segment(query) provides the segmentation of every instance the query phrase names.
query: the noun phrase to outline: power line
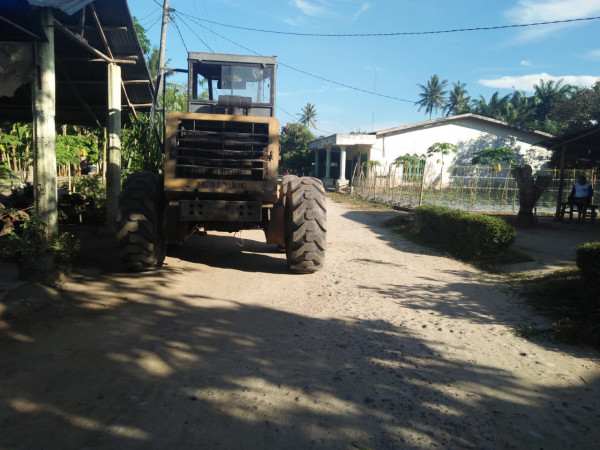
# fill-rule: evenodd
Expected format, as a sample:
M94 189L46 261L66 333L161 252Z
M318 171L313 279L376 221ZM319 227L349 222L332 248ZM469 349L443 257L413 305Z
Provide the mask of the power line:
M155 14L159 10L156 10L152 11L143 17L138 19L138 22L140 22L144 21L151 16Z
M378 93L363 89L325 78L291 66L278 61L279 65L317 79L324 81L349 89L381 97L403 102L414 104L414 101ZM213 30L207 29L210 32L215 34L225 40L253 54L260 55L259 53L240 44L229 39ZM189 16L193 22L199 19ZM201 23L196 22L199 26L204 27Z
M186 53L189 53L187 46L179 28L176 22L174 17L172 17L169 15L173 24L175 27L179 35L183 45L186 51Z
M161 22L162 18L162 14L156 18L156 20L150 26L146 28L146 31L150 31L154 26L160 22Z
M207 8L205 0L202 0L202 2L204 10L205 17L207 17L210 21L210 16ZM198 9L197 4L197 0L193 0L193 5L197 15L197 17L200 17L201 15ZM218 48L218 44L215 36L214 35L210 35L212 38L216 47ZM202 32L205 39L206 40L208 41L208 37L203 27Z
M155 11L151 13L143 19L139 21L140 24L145 27L152 23L156 21L157 18L161 18L162 16L162 11L156 10Z
M380 97L386 98L398 101L414 104L415 102L413 101L378 93L360 88L342 83L319 76L305 71L283 63L279 62L279 65L320 80L324 81L343 87L357 91Z
M523 24L515 24L485 27L477 27L427 31L405 32L373 33L347 33L343 34L321 33L304 33L275 30L261 29L231 25L187 15L192 18L208 23L225 27L255 32L306 37L375 37L406 36L440 34L463 32L484 31L530 27L548 25L578 22L596 20L600 19L600 16L550 21L539 22Z
M200 37L188 23L184 20L183 16L176 11L175 12L175 13L180 20L181 20L183 24L187 26L190 30L202 43L206 47L207 47L210 52L214 53L213 49Z

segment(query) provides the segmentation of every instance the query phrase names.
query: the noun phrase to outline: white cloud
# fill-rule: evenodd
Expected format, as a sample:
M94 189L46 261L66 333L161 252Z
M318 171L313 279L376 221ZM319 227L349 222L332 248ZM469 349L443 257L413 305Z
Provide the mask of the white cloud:
M324 15L327 11L327 9L321 6L309 1L303 0L292 0L292 4L297 8L304 14L309 16L316 17Z
M532 63L530 61L526 60L522 60L520 63L521 66L526 67L531 67L532 65Z
M508 18L515 23L529 23L573 19L593 16L600 13L600 0L519 0L516 6L512 8L505 13Z
M587 57L591 59L600 59L600 49L594 49L596 50L591 50L587 53Z
M355 20L359 18L362 14L371 8L371 5L368 1L361 6L361 8L354 14L353 19Z
M540 80L548 81L552 80L556 82L562 79L563 83L576 86L592 86L595 82L600 81L600 76L579 76L573 75L557 76L553 76L546 73L540 73L521 76L506 76L494 79L479 79L478 83L487 87L502 89L513 89L527 91L534 91L534 85L539 84Z
M506 11L505 15L513 24L522 24L565 20L597 16L600 14L600 0L519 0L516 6ZM586 22L573 22L573 23L539 26L528 28L520 33L521 39L528 40L545 37L562 29L582 24Z

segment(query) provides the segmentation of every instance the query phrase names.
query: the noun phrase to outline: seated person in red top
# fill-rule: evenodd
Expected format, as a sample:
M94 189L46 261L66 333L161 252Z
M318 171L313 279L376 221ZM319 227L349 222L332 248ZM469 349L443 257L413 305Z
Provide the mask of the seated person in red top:
M575 204L577 208L578 214L578 222L582 222L585 216L584 215L588 205L590 204L593 194L593 189L589 182L587 182L585 176L582 175L578 177L578 182L574 184L568 198L569 202Z
M84 175L88 175L90 172L90 170L87 159L83 156L81 158L80 166L81 174Z

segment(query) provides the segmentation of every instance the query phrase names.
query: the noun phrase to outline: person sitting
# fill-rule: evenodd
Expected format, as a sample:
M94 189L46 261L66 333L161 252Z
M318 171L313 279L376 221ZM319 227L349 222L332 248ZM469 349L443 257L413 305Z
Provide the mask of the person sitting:
M82 155L80 165L80 170L82 175L88 175L90 172L90 168L87 160L84 155L83 157Z
M585 213L588 206L591 202L593 195L593 189L589 182L587 182L586 177L581 174L578 178L578 182L574 184L568 198L569 203L573 204L577 207L578 215L578 223L582 223L585 219Z

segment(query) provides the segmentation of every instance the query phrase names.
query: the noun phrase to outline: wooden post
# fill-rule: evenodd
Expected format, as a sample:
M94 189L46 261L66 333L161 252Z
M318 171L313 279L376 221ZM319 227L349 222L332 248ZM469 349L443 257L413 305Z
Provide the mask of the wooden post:
M107 149L108 139L106 126L102 128L103 134L103 142L102 163L101 167L102 171L102 181L106 182L107 166Z
M557 202L555 214L555 221L562 221L562 215L560 212L563 193L564 187L565 161L565 155L566 149L564 145L562 145L560 151L561 152L560 157L560 171L558 188L557 197Z
M120 67L115 64L108 64L108 118L107 123L108 145L107 172L106 193L107 191L106 216L106 224L109 232L117 232L118 197L121 189L121 72Z
M48 43L40 42L36 43L35 77L32 83L32 93L34 101L33 118L34 174L34 190L36 210L46 224L46 234L51 235L58 233L58 205L57 182L55 126L56 96L54 34L53 15L50 8L42 8L39 12L40 23L48 39Z
M423 195L424 191L425 178L426 172L426 166L424 166L420 184L418 202L418 206L422 206Z

